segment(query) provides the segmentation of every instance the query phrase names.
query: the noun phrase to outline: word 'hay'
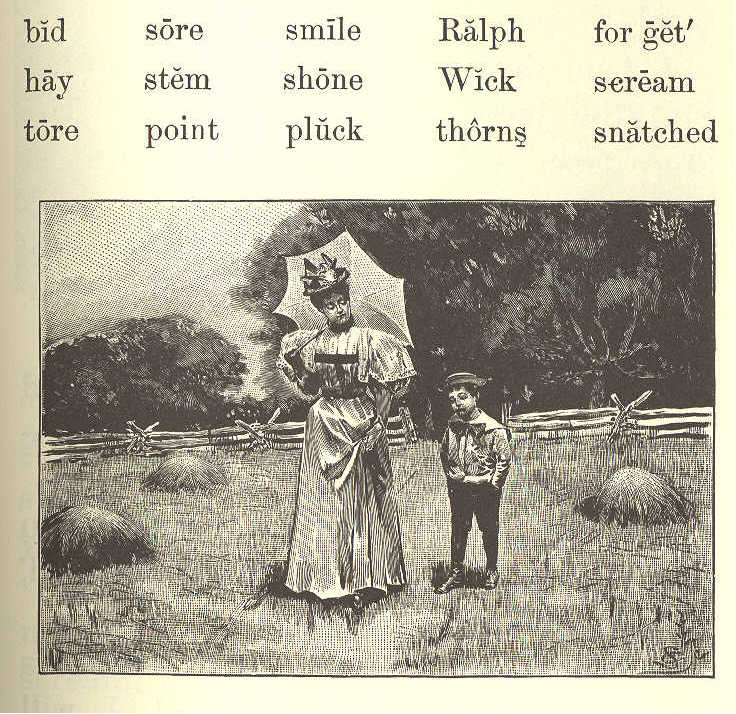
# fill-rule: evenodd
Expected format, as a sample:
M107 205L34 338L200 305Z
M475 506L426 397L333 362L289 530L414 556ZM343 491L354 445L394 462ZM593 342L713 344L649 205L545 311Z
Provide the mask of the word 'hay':
M210 462L193 454L181 453L175 453L163 460L156 470L142 480L142 488L148 490L174 492L182 490L187 491L208 491L227 484L228 478L225 472Z
M693 515L693 506L672 487L666 478L636 467L623 467L615 471L604 483L598 494L586 498L578 505L577 510L591 520L625 527L630 523L652 525L687 522Z
M87 505L68 506L44 519L41 528L41 552L42 566L48 569L53 576L68 572L76 574L85 573L112 565L129 564L138 560L145 560L154 555L155 550L144 530L138 525L115 513Z

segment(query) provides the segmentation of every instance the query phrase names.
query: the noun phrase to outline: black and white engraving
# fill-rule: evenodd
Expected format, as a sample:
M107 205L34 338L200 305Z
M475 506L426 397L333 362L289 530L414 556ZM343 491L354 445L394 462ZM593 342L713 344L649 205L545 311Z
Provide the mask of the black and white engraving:
M238 675L577 676L711 677L714 673L713 626L714 205L700 202L613 202L310 200L302 201L43 201L40 205L41 448L39 482L39 668L42 673L141 673Z

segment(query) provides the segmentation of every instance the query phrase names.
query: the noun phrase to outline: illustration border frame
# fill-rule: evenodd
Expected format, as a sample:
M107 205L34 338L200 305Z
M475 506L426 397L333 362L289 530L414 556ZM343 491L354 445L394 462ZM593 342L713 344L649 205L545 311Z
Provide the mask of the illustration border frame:
M711 296L713 311L716 316L716 200L636 199L617 200L565 199L546 200L477 198L471 199L437 198L284 198L275 199L123 199L101 198L71 199L38 199L38 234L37 238L38 258L38 377L39 381L37 447L38 468L37 481L37 608L36 617L37 639L37 673L42 676L58 677L97 676L144 677L151 676L162 677L273 678L364 679L651 679L692 679L699 680L716 678L716 593L715 582L716 560L715 516L716 512L716 426L718 397L716 368L717 334L714 321L714 347L713 352L714 386L711 486L711 601L712 633L711 641L712 673L705 675L689 675L684 673L660 674L429 674L414 673L396 674L297 674L252 672L234 673L128 672L82 670L75 672L53 672L41 669L41 550L40 533L41 525L42 369L43 363L41 299L41 275L42 205L49 203L215 203L219 204L288 203L336 203L359 202L372 203L401 202L432 203L494 203L536 205L568 203L589 204L634 205L653 203L711 206L711 263L712 277Z

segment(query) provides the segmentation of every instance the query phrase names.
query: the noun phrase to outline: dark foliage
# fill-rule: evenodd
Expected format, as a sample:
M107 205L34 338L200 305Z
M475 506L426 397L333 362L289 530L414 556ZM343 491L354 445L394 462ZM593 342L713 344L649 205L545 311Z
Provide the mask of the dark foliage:
M480 399L490 411L497 414L503 401L520 411L606 404L611 391L632 399L645 389L656 390L648 406L713 404L714 308L712 274L712 218L710 205L649 203L616 204L564 203L551 204L410 202L331 202L310 205L316 225L302 230L331 238L346 229L383 268L405 279L407 313L421 379L413 398L420 404L433 403L435 416L442 416L444 402L435 389L447 372L465 368L493 377L493 382Z
M189 318L172 316L163 318L127 320L106 333L90 334L52 346L45 353L43 363L43 424L45 433L62 430L77 432L107 429L113 431L123 430L127 420L132 419L144 426L157 420L167 430L202 428L224 423L226 409L222 392L241 383L244 367L239 349L213 330L200 328Z

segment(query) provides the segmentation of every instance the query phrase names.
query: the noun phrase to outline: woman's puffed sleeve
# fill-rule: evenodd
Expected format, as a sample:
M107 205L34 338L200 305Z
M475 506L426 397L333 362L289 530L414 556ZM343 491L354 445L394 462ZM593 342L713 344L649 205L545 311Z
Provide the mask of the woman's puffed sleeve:
M405 346L394 337L379 331L371 330L368 335L367 348L367 360L360 376L362 382L372 380L391 387L393 393L395 387L397 391L405 389L408 385L410 378L416 375L411 359Z

